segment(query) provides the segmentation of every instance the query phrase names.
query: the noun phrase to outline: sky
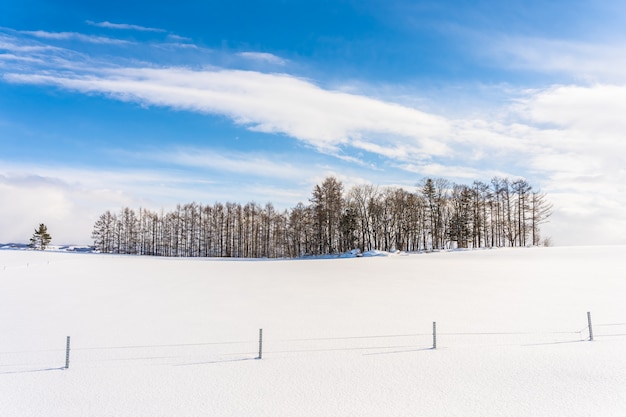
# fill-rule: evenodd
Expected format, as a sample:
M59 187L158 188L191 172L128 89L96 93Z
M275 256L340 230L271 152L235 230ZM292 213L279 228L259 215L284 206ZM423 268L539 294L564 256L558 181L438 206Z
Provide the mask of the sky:
M332 174L343 182L345 190L356 184L399 186L412 191L423 178L442 177L462 185L495 177L526 178L536 191L544 192L555 209L541 233L557 245L626 244L626 142L622 137L626 129L626 9L620 1L536 1L278 0L89 2L49 0L0 1L0 242L27 242L38 223L46 223L55 244L90 244L93 224L104 211L144 207L156 211L172 209L177 203L270 202L283 210L308 201L313 186Z

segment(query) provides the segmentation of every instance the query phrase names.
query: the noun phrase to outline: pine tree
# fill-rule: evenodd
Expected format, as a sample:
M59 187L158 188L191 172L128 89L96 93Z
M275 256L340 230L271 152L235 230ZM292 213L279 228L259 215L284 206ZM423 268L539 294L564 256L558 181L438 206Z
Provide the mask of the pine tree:
M51 236L48 232L46 224L41 223L33 235L30 240L30 247L36 250L45 250L51 240Z

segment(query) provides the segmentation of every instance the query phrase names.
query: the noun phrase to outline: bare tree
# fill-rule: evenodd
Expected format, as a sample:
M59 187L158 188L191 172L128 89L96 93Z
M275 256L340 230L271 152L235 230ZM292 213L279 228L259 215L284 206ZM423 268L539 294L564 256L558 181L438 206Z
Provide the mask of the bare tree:
M358 244L361 251L366 251L373 248L372 235L372 227L371 223L372 219L370 209L378 198L378 188L372 185L356 185L351 188L348 194L347 204L351 205L356 212L360 227L357 233Z
M449 221L448 236L450 240L456 242L459 248L467 248L473 237L471 221L472 217L472 190L467 186L454 184L450 198L451 208Z
M532 192L530 199L530 212L531 222L532 244L536 246L540 244L541 239L539 226L547 222L552 213L553 205L547 202L545 194L538 192ZM547 238L544 241L548 243L543 246L550 246L550 238Z
M144 208L135 211L126 207L117 214L106 211L94 224L92 235L96 249L104 253L120 253L169 256L270 257L292 257L348 251L357 247L364 251L375 249L415 251L439 249L451 246L455 242L460 247L536 245L541 243L539 226L548 220L553 206L547 202L545 194L534 192L527 181L519 179L512 182L505 178L493 178L490 185L476 181L471 186L455 184L440 178L423 180L418 192L412 194L401 188L389 187L381 189L371 185L353 186L344 198L342 183L333 177L329 177L314 187L309 206L300 203L290 210L279 211L269 202L263 207L253 201L244 205L230 202L205 205L196 203L178 204L173 211L152 212Z
M445 239L447 210L448 191L450 187L450 183L446 180L441 178L432 179L428 178L423 181L421 191L426 203L426 215L425 232L430 236L430 241L431 249L443 249L445 246ZM426 240L424 245L426 247Z
M516 197L516 207L515 211L517 223L516 233L517 237L517 242L519 246L526 246L526 237L528 229L526 221L527 219L527 212L529 209L529 193L531 192L532 188L526 180L522 179L517 179L511 183L511 187Z
M317 253L337 253L339 237L339 224L343 203L343 199L342 195L343 187L342 183L334 177L327 177L321 184L314 187L311 200L314 219L314 223L316 227L316 235L318 239L318 249Z

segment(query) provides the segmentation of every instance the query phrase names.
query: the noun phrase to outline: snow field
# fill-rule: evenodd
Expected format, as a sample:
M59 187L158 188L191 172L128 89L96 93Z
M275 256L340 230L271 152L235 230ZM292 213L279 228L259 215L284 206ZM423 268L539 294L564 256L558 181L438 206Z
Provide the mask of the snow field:
M622 416L626 407L626 312L625 247L507 249L389 256L370 258L272 261L180 259L0 250L0 416L350 416L556 416ZM586 311L593 312L595 341L587 342ZM64 370L66 335L72 338L70 369ZM258 328L264 328L263 359L258 361ZM432 321L438 321L438 350L432 350Z

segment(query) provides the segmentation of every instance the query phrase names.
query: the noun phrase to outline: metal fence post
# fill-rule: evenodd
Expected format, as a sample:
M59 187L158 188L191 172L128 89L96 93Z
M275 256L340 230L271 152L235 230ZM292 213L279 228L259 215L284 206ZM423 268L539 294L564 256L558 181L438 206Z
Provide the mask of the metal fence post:
M593 334L591 317L591 313L589 312L587 312L588 325L589 333L589 341L593 341Z
M436 326L436 322L433 322L433 349L436 349L437 347L437 339Z
M259 332L259 354L257 358L258 359L262 359L262 352L263 334L263 329L260 329Z
M65 369L68 369L69 367L70 355L70 336L67 336L66 343L66 354Z

